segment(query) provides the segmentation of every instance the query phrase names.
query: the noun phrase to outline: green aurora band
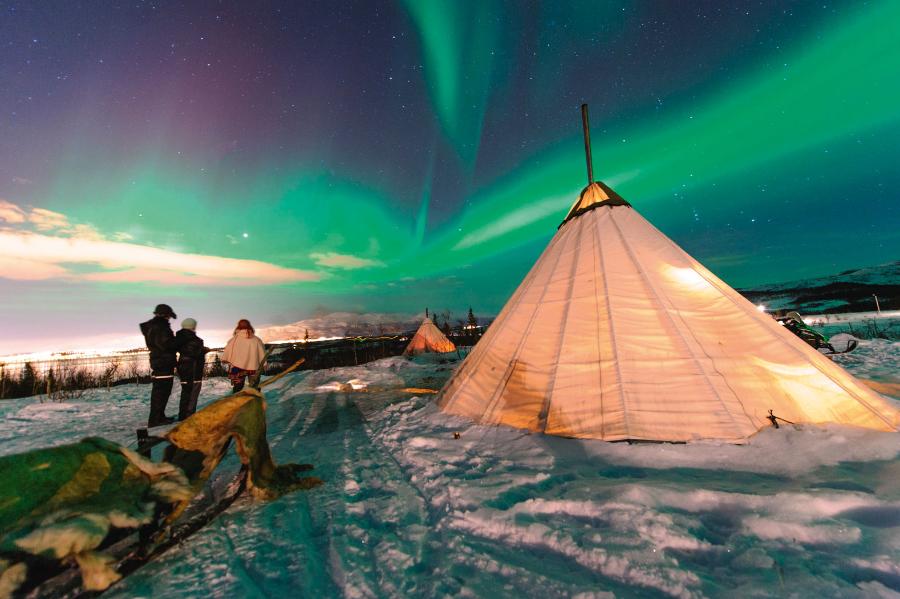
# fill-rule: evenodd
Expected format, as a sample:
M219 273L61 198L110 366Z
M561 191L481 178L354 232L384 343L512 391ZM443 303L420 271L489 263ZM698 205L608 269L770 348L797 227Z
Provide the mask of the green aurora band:
M402 203L394 191L367 186L364 173L348 177L321 165L302 167L286 159L254 168L250 175L226 163L198 177L196 168L164 154L165 139L155 140L143 158L100 175L87 165L115 161L112 151L70 152L69 166L59 171L46 207L65 211L73 221L91 223L107 234L123 230L137 242L180 251L264 260L287 267L323 271L322 280L281 286L291 292L265 291L280 310L343 296L342 306L415 309L419 306L400 305L412 279L434 283L437 302L454 288L459 307L472 302L483 312L498 310L551 235L585 182L577 106L571 106L572 136L538 152L513 171L473 192L460 213L430 230L426 226L432 182L429 168L417 206ZM766 243L753 240L751 218L771 219L783 213L788 199L791 211L816 213L816 197L808 191L835 181L800 181L791 174L838 169L852 202L854 182L871 169L895 170L900 124L900 41L892 24L900 23L900 2L882 2L859 10L854 18L833 23L817 38L799 41L782 64L761 66L693 106L649 113L638 126L618 127L614 123L594 122L594 171L659 227L734 285L772 280L773 257L788 252L798 261L816 258L815 244L792 248L789 231ZM411 18L420 28L428 84L442 132L467 164L474 160L491 86L498 83L489 55L498 38L495 3L470 3L480 15L477 27L462 21L465 8L406 2ZM331 252L373 260L369 268L321 270L312 255ZM740 221L740 227L715 253L702 243L706 235ZM884 227L873 233L889 255L900 248L899 227ZM884 147L875 163L852 158L861 139ZM847 250L844 264L871 261L871 250ZM159 284L131 284L127 294L160 293ZM122 283L101 283L101 289L122 291ZM697 234L694 214L702 215L706 226ZM240 298L261 297L263 292L242 290ZM438 24L434 11L452 15Z

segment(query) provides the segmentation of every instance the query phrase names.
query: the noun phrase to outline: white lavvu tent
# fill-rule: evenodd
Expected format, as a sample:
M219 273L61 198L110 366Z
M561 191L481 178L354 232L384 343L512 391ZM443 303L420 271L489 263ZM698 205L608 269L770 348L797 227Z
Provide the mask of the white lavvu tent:
M430 352L433 353L443 353L455 351L456 347L432 321L430 318L426 317L404 351L404 355L413 355Z
M444 412L466 416L484 424L501 424L566 437L624 440L679 441L713 439L740 442L770 424L769 414L794 423L838 423L894 432L900 424L900 410L756 308L648 222L622 198L602 183L592 182L583 191L553 239L478 344L443 389L437 401ZM585 113L585 126L589 176L592 180Z

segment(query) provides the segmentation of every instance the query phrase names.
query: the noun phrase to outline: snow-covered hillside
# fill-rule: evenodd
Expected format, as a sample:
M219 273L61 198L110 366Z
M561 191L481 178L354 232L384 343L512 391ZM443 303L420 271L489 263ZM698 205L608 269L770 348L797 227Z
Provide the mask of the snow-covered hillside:
M810 597L894 597L900 588L900 434L835 427L765 429L745 446L713 444L623 444L553 438L505 428L483 427L439 413L426 389L439 389L456 365L391 358L362 366L291 374L267 389L269 436L276 461L311 462L326 484L312 491L294 493L268 503L242 499L205 529L108 591L110 597L448 597ZM97 433L124 442L145 419L148 387L129 386L89 393L84 400L61 405L19 399L0 403L0 452L5 454ZM897 381L900 343L875 340L839 360L858 375L885 381ZM206 382L203 401L226 392L226 384Z
M848 270L834 275L775 284L764 286L770 290L775 291L799 288L812 289L825 286L832 283L851 283L869 285L895 285L900 284L900 260L879 265Z
M771 310L782 309L796 310L804 314L811 313L863 312L876 309L874 295L878 295L881 310L900 310L900 260L881 265L845 271L831 276L758 286L753 288L737 290L743 295L755 303L761 303Z
M286 325L264 327L258 333L267 342L303 339L307 331L311 339L343 337L357 335L395 334L415 330L421 322L422 316L388 313L366 313L336 312L325 315L306 319Z

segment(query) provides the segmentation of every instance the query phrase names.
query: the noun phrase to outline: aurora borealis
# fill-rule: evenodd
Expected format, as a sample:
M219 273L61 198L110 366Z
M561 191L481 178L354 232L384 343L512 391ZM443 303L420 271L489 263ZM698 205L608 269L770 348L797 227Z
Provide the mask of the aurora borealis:
M653 223L734 287L826 274L896 259L900 248L900 167L900 2L775 3L532 2L400 0L391 2L0 3L0 107L0 301L4 325L0 353L50 348L64 341L135 333L136 324L163 300L208 328L226 328L243 316L258 324L283 324L327 310L417 312L426 307L491 314L498 311L554 232L585 181L578 105L590 103L595 171Z

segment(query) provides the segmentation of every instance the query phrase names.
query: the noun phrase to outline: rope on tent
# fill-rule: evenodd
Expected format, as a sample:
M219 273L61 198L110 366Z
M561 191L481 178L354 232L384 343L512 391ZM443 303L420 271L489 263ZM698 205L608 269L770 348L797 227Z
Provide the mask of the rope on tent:
M785 419L784 419L773 414L773 410L769 409L767 418L777 430L780 427L778 423L779 420L785 423L790 424L797 424L793 422Z

